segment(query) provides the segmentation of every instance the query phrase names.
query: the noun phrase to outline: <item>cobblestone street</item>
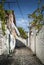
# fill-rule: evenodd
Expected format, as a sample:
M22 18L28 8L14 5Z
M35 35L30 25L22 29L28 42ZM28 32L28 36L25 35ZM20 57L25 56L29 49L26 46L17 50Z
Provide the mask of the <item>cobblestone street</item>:
M44 65L44 0L0 0L0 65Z
M39 61L40 60L36 58L38 57L33 56L31 51L27 48L26 47L24 48L19 48L15 49L15 54L14 52L13 56L6 58L0 61L0 65L44 65Z

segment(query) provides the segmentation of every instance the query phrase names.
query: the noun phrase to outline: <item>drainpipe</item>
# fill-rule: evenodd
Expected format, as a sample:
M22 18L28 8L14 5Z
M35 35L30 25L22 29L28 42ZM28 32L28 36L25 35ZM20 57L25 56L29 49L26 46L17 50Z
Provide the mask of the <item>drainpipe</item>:
M9 35L9 54L10 52L10 33Z

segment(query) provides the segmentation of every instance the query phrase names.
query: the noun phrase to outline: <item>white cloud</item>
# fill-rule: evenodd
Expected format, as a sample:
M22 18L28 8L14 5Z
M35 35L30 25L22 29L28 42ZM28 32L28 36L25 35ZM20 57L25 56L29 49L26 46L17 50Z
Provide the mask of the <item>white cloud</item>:
M20 20L24 23L25 20L24 19Z
M25 30L27 29L29 24L27 19L18 19L16 22L17 26L23 27Z

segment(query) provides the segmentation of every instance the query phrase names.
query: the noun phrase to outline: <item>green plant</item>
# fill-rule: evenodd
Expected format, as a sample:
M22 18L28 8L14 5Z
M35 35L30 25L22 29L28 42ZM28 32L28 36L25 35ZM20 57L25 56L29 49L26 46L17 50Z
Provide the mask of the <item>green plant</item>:
M7 13L10 14L12 13L12 10L7 10Z
M28 37L26 33L22 27L18 27L18 29L20 33L21 37L26 39Z
M5 11L3 7L5 0L2 0L2 3L0 3L0 18L2 22L2 29L4 36L5 34Z
M28 15L28 17L33 19L32 23L30 24L36 28L34 29L38 29L38 32L42 27L42 20L44 23L43 18L43 14L42 13L44 10L44 6L41 6L42 7L38 7L33 13ZM40 6L41 1L42 0L39 0L38 6L39 4Z

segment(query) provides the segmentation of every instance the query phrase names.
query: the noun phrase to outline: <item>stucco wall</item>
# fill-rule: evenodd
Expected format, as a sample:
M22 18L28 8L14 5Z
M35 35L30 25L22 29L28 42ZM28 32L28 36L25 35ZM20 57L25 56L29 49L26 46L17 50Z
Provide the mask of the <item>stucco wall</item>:
M36 34L34 26L31 30L32 32L31 33L31 37L30 35L31 39L31 47L30 47L34 55L36 52L36 43L35 45L36 41Z
M39 59L44 63L44 25L36 37L36 54Z
M34 55L35 53L36 55L42 62L44 65L44 25L37 35L36 34L35 28L33 26L31 30L32 32L30 33L34 33L30 35L31 41L30 39L31 45L30 47Z

